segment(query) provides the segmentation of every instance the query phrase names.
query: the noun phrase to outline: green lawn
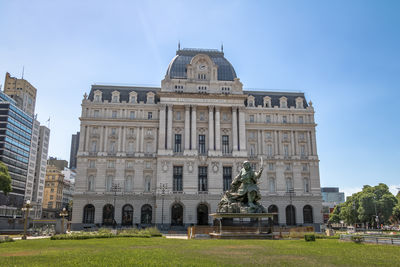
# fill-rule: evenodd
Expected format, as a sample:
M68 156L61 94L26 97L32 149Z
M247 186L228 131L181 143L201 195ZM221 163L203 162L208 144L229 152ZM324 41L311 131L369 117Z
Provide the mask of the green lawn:
M134 265L155 266L228 266L241 265L302 266L400 266L400 246L357 244L335 240L318 240L314 242L306 242L302 240L187 240L156 238L113 238L111 239L68 240L51 240L47 239L20 241L0 244L0 266L130 266Z

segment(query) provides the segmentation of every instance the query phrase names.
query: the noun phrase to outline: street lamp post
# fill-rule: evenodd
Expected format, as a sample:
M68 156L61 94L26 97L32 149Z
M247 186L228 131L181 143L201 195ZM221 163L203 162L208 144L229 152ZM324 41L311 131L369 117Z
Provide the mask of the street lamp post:
M165 183L160 183L160 187L162 200L162 212L161 225L161 229L164 229L164 202L165 192L167 188L168 184L167 183L163 184Z
M113 183L112 186L111 191L114 192L114 199L113 216L113 227L115 230L116 226L115 216L116 204L116 200L117 192L120 192L121 191L121 187L120 187L119 183Z
M31 208L32 207L31 204L30 200L27 200L26 203L22 209L25 213L24 230L24 235L22 236L22 240L26 240L27 238L26 234L27 228L27 223L28 219L29 211Z
M62 211L61 211L59 215L62 217L61 232L63 235L64 231L64 219L67 215L68 217L68 212L65 207L64 207Z

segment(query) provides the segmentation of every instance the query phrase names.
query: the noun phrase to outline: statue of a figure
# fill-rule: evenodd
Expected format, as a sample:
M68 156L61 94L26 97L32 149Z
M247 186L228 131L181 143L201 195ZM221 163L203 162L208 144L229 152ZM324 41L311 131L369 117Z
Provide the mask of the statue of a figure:
M239 173L234 179L231 184L230 190L225 193L218 206L218 212L246 213L261 213L266 212L264 207L258 202L261 198L258 186L258 180L261 176L263 170L262 166L258 172L253 171L249 162L245 161L242 168Z

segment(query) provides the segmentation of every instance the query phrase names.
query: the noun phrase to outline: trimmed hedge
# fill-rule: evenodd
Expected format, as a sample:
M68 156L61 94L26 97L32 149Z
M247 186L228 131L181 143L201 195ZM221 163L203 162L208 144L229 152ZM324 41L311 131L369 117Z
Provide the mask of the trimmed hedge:
M363 236L359 236L353 235L352 237L351 235L351 240L356 243L360 243L364 242L364 238Z
M52 236L50 240L80 240L84 239L103 238L107 238L130 237L147 238L154 237L161 237L162 235L157 228L148 228L139 230L135 228L129 229L119 230L116 234L112 234L110 229L105 228L101 228L96 232L80 232L69 234L63 234Z
M3 243L12 242L16 241L14 239L7 236L5 238L1 238L0 240L0 244Z
M306 234L304 235L305 241L309 242L310 241L315 241L316 239L316 238L315 234Z

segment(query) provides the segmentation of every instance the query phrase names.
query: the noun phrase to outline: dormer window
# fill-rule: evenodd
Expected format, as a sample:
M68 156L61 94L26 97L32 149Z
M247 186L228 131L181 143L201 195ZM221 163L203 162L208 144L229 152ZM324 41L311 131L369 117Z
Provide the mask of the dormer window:
M129 93L129 103L134 104L138 103L137 102L137 93L134 91L133 91Z
M154 94L153 92L149 92L148 94L147 92L147 104L154 104Z
M102 92L98 90L97 89L94 93L94 101L97 102L101 102L102 100Z
M112 98L111 102L114 103L119 103L119 101L120 93L118 91L114 91L113 93L112 91Z
M254 96L251 96L251 94L248 98L248 107L255 107L255 101Z
M283 97L280 98L280 108L287 108L287 98L283 96Z
M303 102L303 98L299 97L297 98L296 99L296 108L299 109L303 109L304 107Z
M266 108L270 108L272 107L271 102L271 98L269 96L265 96L267 97L264 97L264 107Z

